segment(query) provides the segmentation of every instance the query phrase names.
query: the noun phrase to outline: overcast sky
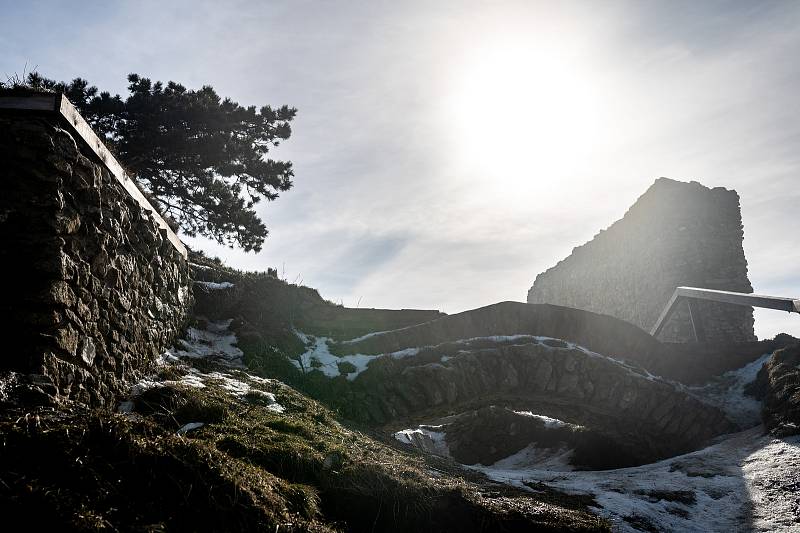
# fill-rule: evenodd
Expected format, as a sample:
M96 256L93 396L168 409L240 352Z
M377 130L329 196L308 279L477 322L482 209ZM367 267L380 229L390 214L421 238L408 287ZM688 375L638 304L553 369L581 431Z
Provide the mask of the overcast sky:
M800 2L628 2L326 1L48 2L0 0L0 74L21 73L26 65L56 79L86 78L103 89L124 93L128 72L197 88L205 83L244 105L288 104L299 108L293 136L273 156L294 161L296 187L260 210L272 233L260 255L246 254L197 240L187 241L240 268L260 271L274 265L286 279L318 288L324 297L348 306L439 309L452 313L503 300L523 301L535 276L619 218L658 176L736 189L741 196L749 274L756 292L800 297L800 107ZM800 337L800 318L775 311L758 311L756 329L761 338L784 330Z

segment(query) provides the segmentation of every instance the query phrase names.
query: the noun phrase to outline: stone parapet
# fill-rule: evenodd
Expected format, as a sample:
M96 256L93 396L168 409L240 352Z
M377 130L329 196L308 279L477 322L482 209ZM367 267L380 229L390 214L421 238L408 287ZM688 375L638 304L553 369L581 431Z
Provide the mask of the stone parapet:
M0 177L4 193L0 198L0 255L6 270L5 297L0 305L0 322L7 345L12 345L0 362L0 369L48 397L67 398L94 405L102 405L112 400L124 380L133 379L172 343L182 328L191 302L189 269L183 249L161 217L127 189L113 169L120 167L108 152L103 158L87 143L85 134L59 111L0 111Z

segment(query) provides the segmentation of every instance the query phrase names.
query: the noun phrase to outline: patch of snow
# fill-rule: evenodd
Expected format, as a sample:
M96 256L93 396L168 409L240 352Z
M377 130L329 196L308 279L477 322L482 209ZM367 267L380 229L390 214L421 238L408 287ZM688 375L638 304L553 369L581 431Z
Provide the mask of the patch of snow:
M253 375L248 374L248 378L252 381L264 385L276 385L283 383L278 380L269 378L264 378L259 376Z
M207 380L213 380L215 384L233 395L239 397L243 396L248 393L251 389L250 385L234 378L228 374L224 374L217 371L204 374L204 382Z
M368 339L372 337L382 335L388 333L394 333L414 328L420 324L412 324L404 327L392 330L380 331L368 333L360 337L344 341L341 342L344 344L353 344L358 342L364 340Z
M252 389L247 393L250 395L259 397L265 404L266 409L278 413L283 413L285 410L285 408L277 402L275 395L272 393L263 391L256 389Z
M236 345L238 339L234 333L229 330L232 319L215 322L209 322L206 331L191 327L187 331L187 338L179 340L180 348L168 350L169 356L208 359L227 366L238 368L244 368L243 353Z
M454 341L459 344L467 344L478 341L489 341L501 343L502 342L511 342L520 340L533 341L533 342L545 339L549 339L551 338L524 334L516 334L514 335L496 335L480 337L473 337Z
M220 282L198 281L194 281L195 285L198 285L207 291L228 289L235 286L232 282Z
M192 422L186 424L177 430L177 434L181 435L204 426L204 423L200 422Z
M205 388L204 378L203 380L204 375L199 371L193 368L179 380L175 381L167 381L164 383L173 384L181 384L197 388Z
M307 345L312 342L312 339L307 335L301 331L296 329L293 329L293 333L297 336L300 341Z
M134 402L130 401L122 401L119 405L117 411L117 412L122 413L130 413L133 411L134 407Z
M490 468L497 469L503 471L515 471L533 469L555 472L572 471L573 469L570 460L574 450L564 446L557 448L542 448L537 446L537 443L533 442L518 452L495 463Z
M179 363L182 357L193 359L210 359L231 368L244 368L242 351L235 346L237 336L228 330L232 320L209 322L206 330L188 328L188 338L180 341L184 349L169 350L162 355L158 363L162 365ZM242 398L249 394L259 397L267 409L277 413L283 413L285 408L278 403L274 394L253 388L247 381L262 385L273 385L281 382L244 373L245 379L238 379L229 373L216 371L204 373L195 368L190 368L187 373L176 380L157 381L149 377L142 379L131 388L131 396L135 397L154 387L187 386L198 388L205 388L211 384L219 387L237 398ZM132 410L133 402L124 402L125 406L129 403Z
M636 521L647 524L660 531L695 531L714 532L743 531L774 531L787 532L800 530L800 436L777 440L763 434L761 426L732 435L714 445L701 450L648 465L607 471L556 471L535 462L533 467L525 467L525 453L521 452L488 467L478 465L469 467L482 472L494 480L530 490L530 484L542 483L567 493L592 495L598 505L592 509L611 521L616 531L631 533L641 531L635 527Z
M773 354L766 354L758 359L736 370L733 370L715 378L705 385L698 387L683 387L687 392L705 403L716 406L726 414L728 418L743 428L749 428L761 424L761 402L750 396L744 394L744 390L747 385L755 380L759 371Z
M156 364L160 366L163 365L175 364L180 362L180 358L172 353L169 349L156 359Z
M387 354L391 357L398 359L415 356L420 352L420 348L408 348L400 350Z
M800 437L793 437L789 439L776 439L747 457L742 468L752 506L752 526L757 531L800 531Z
M308 346L308 350L297 359L291 359L291 363L302 372L310 372L314 370L319 370L326 376L332 378L342 375L338 363L351 363L356 369L346 374L346 379L353 382L360 373L366 370L372 360L385 356L397 358L411 357L421 351L417 348L410 348L387 354L374 355L358 354L339 356L330 353L330 337L314 337L295 330L295 335Z
M422 425L415 429L407 429L396 432L393 436L397 440L405 444L413 446L429 453L449 458L450 454L449 448L445 440L446 434L439 430L444 426Z
M212 384L220 387L235 397L242 398L248 395L257 396L265 405L267 409L277 413L281 413L285 411L284 407L278 403L274 394L253 388L249 384L244 381L237 379L229 374L218 372L211 372L206 374L200 374L205 385ZM248 379L253 379L253 376L248 375Z
M525 416L535 418L542 421L546 428L554 428L571 427L575 425L553 418L543 415L535 414L529 411L512 411L517 414Z
M131 390L131 397L137 397L149 389L156 388L183 385L198 388L206 388L203 379L203 374L195 369L190 369L189 372L177 380L169 380L157 381L147 377L134 384Z
M342 341L342 344L351 344L359 342L370 338L379 335L389 332L388 331L380 331L368 333L359 337L354 338L349 340Z
M253 388L246 382L236 378L229 374L215 371L208 373L203 373L193 367L189 372L177 380L155 381L151 379L143 379L133 386L130 396L135 397L147 390L156 387L166 387L182 385L199 388L205 388L211 385L219 387L237 398L243 398L247 395L254 395L259 397L268 409L277 413L283 413L285 408L278 403L274 394ZM247 378L257 383L271 382L266 380L247 374Z

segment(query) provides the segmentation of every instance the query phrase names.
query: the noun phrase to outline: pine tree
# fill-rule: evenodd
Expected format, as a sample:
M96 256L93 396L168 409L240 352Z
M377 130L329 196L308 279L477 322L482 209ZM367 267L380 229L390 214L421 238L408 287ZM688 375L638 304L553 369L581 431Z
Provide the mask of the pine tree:
M56 82L32 72L27 80L31 86L62 91L115 153L123 166L136 178L140 185L155 201L162 214L174 220L187 236L203 235L230 246L236 245L247 251L259 251L269 231L254 209L261 199L273 200L291 187L293 174L291 162L277 161L267 157L270 150L291 135L290 123L297 111L289 107L243 107L227 98L222 100L210 85L194 91L172 81L165 85L134 74L128 75L129 93L126 99L100 91L79 77L68 83Z

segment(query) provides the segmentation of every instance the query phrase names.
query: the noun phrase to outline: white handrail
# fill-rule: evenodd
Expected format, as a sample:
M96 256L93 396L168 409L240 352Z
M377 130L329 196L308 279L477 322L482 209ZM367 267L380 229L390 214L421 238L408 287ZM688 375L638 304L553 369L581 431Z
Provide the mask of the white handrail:
M789 312L800 313L800 299L717 290L691 287L677 287L669 301L651 330L651 335L655 337L660 333L677 305L683 299L690 300L690 316L697 340L698 334L699 317L695 317L691 304L691 300L704 300L737 305L757 307L780 310Z

